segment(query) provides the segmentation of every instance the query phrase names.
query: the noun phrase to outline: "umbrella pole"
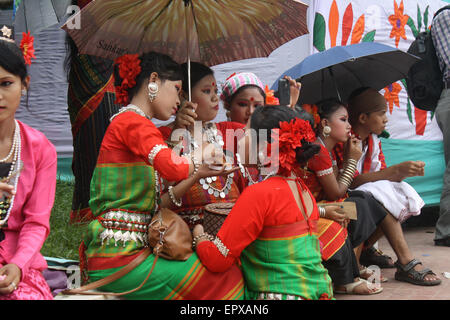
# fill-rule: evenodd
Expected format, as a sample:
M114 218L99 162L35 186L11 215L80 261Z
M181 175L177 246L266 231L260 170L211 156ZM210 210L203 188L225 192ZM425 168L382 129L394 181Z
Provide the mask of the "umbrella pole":
M190 27L188 10L189 2L185 2L185 14L186 30L187 52L188 82L188 101L191 101L191 80L190 51L190 36L189 38L190 31L189 27Z
M329 72L332 79L333 79L333 83L339 100L341 103L342 101L338 88L335 77L334 76L331 65L330 67L328 67Z

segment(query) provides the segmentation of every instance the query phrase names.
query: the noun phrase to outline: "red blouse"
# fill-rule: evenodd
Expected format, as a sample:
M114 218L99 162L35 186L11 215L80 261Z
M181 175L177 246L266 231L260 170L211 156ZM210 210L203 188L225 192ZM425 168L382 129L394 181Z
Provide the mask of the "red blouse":
M201 242L197 247L197 253L204 265L210 270L214 272L223 272L229 268L238 261L242 251L252 242L256 239L265 226L275 226L289 224L299 221L304 220L304 216L298 207L297 203L287 182L284 178L278 177L272 177L264 181L247 187L238 199L236 203L223 224L217 235L224 247L229 250L226 257L221 253L216 245L210 241ZM314 228L313 221L319 219L318 210L313 197L303 182L299 179L300 184L296 184L310 194L313 202L313 209L307 221L310 226L310 230Z
M160 174L165 179L171 181L179 181L185 179L189 176L189 165L188 160L175 154L166 144L161 133L151 121L142 116L130 111L115 116L108 128L102 143L102 150L108 150L108 152L99 153L99 157L97 163L132 163L137 161L141 161L153 166ZM153 149L158 146L163 146L154 156L153 163L150 163L149 155L154 151L156 151L160 148Z
M307 170L303 169L303 174L300 174L300 176L304 181L309 190L311 191L315 198L317 202L325 200L325 196L322 185L319 180L319 177L331 174L334 174L333 167L333 160L335 160L335 156L331 154L323 145L320 145L321 148L319 152L310 159L307 164Z

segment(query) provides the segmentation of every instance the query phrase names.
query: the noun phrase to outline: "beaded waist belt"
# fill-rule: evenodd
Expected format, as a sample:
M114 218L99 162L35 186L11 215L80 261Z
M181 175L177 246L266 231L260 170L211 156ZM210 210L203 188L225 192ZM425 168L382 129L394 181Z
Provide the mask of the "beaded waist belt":
M106 212L97 218L98 220L105 229L100 235L103 244L105 240L108 243L110 239L114 239L116 247L121 241L124 247L125 247L128 241L133 241L139 244L139 241L142 245L147 246L147 234L148 226L152 218L151 213L140 213L123 211L117 210L119 211L110 211Z
M288 294L274 293L264 292L260 292L257 297L257 300L303 300L305 299L300 296Z

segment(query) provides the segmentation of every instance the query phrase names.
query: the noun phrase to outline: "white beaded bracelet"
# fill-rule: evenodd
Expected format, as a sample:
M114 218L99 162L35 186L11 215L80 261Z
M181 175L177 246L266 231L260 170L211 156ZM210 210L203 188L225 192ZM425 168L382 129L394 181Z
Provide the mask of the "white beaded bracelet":
M214 237L211 235L205 232L193 238L192 245L193 250L196 250L197 242L202 238L208 241L212 241Z
M172 202L175 206L180 207L182 206L182 200L181 197L179 201L177 201L174 194L173 193L173 186L169 186L168 189L168 191L169 197Z

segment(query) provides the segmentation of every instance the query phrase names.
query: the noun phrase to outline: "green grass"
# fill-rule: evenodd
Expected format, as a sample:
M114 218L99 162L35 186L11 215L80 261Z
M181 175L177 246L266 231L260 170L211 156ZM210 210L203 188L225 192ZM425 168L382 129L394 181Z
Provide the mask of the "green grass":
M68 182L57 180L55 200L50 219L50 233L40 252L45 256L52 257L75 260L79 260L78 252L78 248L87 225L81 225L69 224L72 201L74 182Z

